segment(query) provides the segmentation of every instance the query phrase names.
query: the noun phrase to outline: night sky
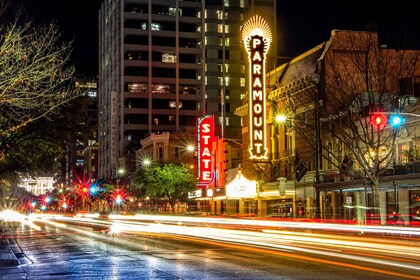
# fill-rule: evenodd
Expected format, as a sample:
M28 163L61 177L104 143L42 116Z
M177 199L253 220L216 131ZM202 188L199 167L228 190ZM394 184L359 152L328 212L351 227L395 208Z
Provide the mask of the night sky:
M294 57L329 39L331 30L336 29L363 30L372 30L379 31L381 44L386 44L390 47L401 49L403 45L413 48L420 48L420 20L413 5L415 1L405 0L394 1L391 5L386 5L384 1L360 0L347 1L327 0L310 1L306 0L297 1L285 0L277 0L278 56ZM64 41L74 39L74 46L73 57L77 73L96 76L98 72L97 62L98 58L98 13L102 0L8 0L14 4L19 1L23 2L29 13L40 21L49 22L54 19L59 24L62 31Z

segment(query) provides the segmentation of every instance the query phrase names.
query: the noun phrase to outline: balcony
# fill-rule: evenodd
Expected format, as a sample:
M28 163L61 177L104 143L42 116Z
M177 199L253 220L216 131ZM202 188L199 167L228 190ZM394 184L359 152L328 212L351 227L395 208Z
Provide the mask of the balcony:
M381 177L385 179L390 176L401 176L413 174L420 174L420 161L410 161L412 162L402 163L396 164L393 168L389 168L383 173ZM324 170L320 172L320 183L336 183L346 181L351 181L354 179L348 175L340 174L339 170Z

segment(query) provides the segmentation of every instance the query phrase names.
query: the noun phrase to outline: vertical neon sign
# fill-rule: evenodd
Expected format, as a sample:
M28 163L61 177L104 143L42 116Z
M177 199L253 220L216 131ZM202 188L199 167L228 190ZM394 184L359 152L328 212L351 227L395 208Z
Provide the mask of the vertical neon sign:
M214 115L207 115L200 119L198 125L198 180L200 185L207 185L213 182L214 178L214 173L212 169L213 163L212 148L214 140Z
M242 36L246 50L248 54L249 72L249 151L251 160L265 160L268 156L268 150L266 142L266 98L265 75L266 71L265 67L266 61L266 56L269 49L272 38L270 28L264 19L258 15L251 18L245 22L242 31Z

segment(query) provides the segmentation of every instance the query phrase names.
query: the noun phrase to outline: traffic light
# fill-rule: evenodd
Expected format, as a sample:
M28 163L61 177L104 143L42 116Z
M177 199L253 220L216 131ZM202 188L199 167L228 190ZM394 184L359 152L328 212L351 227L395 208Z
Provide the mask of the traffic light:
M379 127L384 125L387 121L387 119L385 115L382 113L379 112L372 114L370 120L371 124L377 126L379 129Z
M397 114L393 114L389 119L389 124L394 127L396 128L403 124L405 120L401 115Z

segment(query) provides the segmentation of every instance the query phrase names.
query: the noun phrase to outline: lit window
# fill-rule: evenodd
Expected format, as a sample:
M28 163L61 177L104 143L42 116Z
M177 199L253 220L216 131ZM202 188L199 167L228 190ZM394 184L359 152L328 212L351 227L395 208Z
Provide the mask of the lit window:
M245 78L240 78L240 85L241 87L245 87L246 86L245 83Z
M197 13L197 17L200 18L201 18L201 11L200 11Z
M174 16L176 15L176 8L170 7L169 6L168 13L169 11L169 15Z
M152 87L152 93L155 94L166 94L170 93L170 87L169 85L157 84L153 84Z
M229 25L226 25L225 23L225 33L229 33Z
M218 24L218 32L221 33L223 32L223 24Z
M230 46L230 38L225 38L225 46ZM227 33L228 33L228 32L227 31Z
M223 11L217 10L217 17L219 20L223 20Z
M228 86L230 85L230 77L225 77L225 85Z
M218 77L218 85L220 86L224 85L222 84L223 82L223 78L222 77Z
M240 0L240 8L244 8L244 0Z
M198 26L197 28L197 32L201 32L201 26Z
M141 28L144 30L148 29L147 28L147 24L148 23L144 22L141 24Z
M146 84L139 84L133 83L135 84L128 84L128 91L131 92L139 92L146 93L148 88L148 85Z
M240 71L241 73L245 73L245 65L241 65L240 67Z
M224 65L224 72L227 73L229 72L229 64L223 64L218 64L218 69L220 74L221 73L223 72L223 65Z
M229 7L229 0L224 0L224 5L225 7Z
M151 30L158 31L160 31L161 27L160 24L156 23L151 23Z
M162 56L162 62L171 63L176 63L176 55L173 53L163 53Z
M177 102L175 101L169 101L169 107L173 109L177 107ZM178 108L182 108L182 101L179 101L178 104Z

